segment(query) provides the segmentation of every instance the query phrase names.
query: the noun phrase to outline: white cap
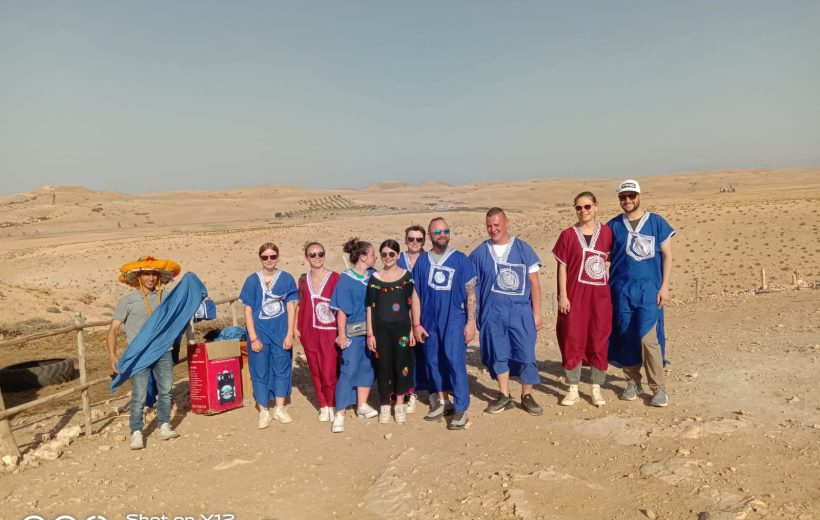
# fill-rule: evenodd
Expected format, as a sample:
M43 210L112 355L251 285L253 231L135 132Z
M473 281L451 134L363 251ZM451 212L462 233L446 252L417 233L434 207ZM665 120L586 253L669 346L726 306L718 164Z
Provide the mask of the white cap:
M641 193L640 185L637 180L632 179L628 179L619 184L619 185L615 191L619 194L623 192L630 192Z

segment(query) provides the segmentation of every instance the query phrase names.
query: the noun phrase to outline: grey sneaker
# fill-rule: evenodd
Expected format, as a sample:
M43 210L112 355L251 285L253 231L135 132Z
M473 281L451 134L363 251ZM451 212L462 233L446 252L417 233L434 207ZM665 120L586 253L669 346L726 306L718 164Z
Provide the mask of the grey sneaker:
M654 392L653 397L649 404L656 407L666 407L668 404L668 398L666 393L663 388L656 388Z
M167 440L180 437L179 433L172 429L170 423L163 423L159 429L158 436L159 440Z
M429 411L424 417L425 420L430 421L434 421L446 416L452 415L454 412L454 407L451 401L448 400L442 401L437 398L434 402L431 398L431 401L437 405Z
M620 400L624 400L631 401L635 400L640 395L644 392L641 386L637 385L634 381L630 381L625 389L619 397Z
M543 408L539 405L537 403L531 393L522 396L521 401L522 405L527 412L535 416L539 416L543 414Z
M143 449L144 445L143 436L141 431L134 431L131 436L130 449L135 450Z
M460 430L465 428L468 423L468 418L466 412L454 412L453 418L447 426L448 430Z
M494 414L499 413L505 410L514 408L514 404L511 397L507 395L500 394L498 398L487 406L485 410L486 413Z

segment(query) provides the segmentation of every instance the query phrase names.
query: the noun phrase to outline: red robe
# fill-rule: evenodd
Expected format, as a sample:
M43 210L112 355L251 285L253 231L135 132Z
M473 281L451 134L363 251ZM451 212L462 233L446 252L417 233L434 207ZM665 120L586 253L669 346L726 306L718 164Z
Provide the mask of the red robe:
M612 326L612 308L606 263L610 253L613 239L611 229L604 225L597 224L588 247L581 232L574 226L562 231L553 249L553 254L558 262L566 266L567 276L566 286L568 298L570 302L570 311L567 315L559 313L557 320L556 331L564 368L571 371L581 363L593 366L603 371L608 369L608 342Z
M309 273L300 277L298 282L299 310L297 317L297 325L300 335L300 341L304 349L315 390L319 407L335 406L335 388L338 375L338 352L335 345L337 330L335 313L329 306L332 293L339 279L339 273L329 271L320 287L312 287Z

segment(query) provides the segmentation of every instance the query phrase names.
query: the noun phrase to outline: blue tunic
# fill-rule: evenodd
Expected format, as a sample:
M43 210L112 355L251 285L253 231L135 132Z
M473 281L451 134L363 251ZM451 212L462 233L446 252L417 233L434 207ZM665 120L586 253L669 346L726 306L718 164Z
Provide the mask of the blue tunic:
M335 407L339 412L357 403L356 388L361 387L372 387L375 375L371 352L366 347L365 336L350 337L348 347L341 350L340 361L340 371L335 394ZM364 278L359 278L356 273L349 270L342 273L332 295L330 304L331 308L346 315L347 324L366 321L366 310L365 301L369 276L375 271L371 268Z
M465 305L467 298L466 286L476 280L475 270L468 257L462 252L450 248L436 264L426 251L418 258L413 270L413 277L421 304L421 324L429 335L428 339L415 349L422 357L421 366L417 361L417 372L426 376L430 390L454 392L456 412L466 411L469 406L469 387L466 369L466 345L464 339L464 330L467 320Z
M412 272L414 266L410 266L409 256L407 251L402 251L399 255L397 262L398 267ZM423 251L418 258L416 259L417 263L419 259L424 253Z
M531 282L528 275L531 268L541 265L540 259L531 247L522 240L511 237L504 252L500 257L496 257L490 239L483 242L471 253L470 258L475 268L478 279L478 321L482 361L494 379L499 375L509 371L511 376L519 376L522 384L539 384L540 378L535 363L535 346L537 338L531 303Z
M287 303L298 301L298 292L294 278L287 272L277 270L269 288L265 289L261 271L251 274L246 280L241 291L239 299L247 307L251 309L256 335L263 345L260 353L248 348L248 359L254 398L260 405L267 406L269 400L290 395L292 380L292 349L284 350L283 344L288 328Z
M676 233L666 220L654 213L646 212L634 231L623 213L606 224L613 230L613 242L611 255L610 282L613 306L613 328L609 343L609 363L619 367L642 365L641 338L655 327L666 365L665 349L664 318L663 310L657 305L657 294L662 284L662 262L661 245L665 243Z

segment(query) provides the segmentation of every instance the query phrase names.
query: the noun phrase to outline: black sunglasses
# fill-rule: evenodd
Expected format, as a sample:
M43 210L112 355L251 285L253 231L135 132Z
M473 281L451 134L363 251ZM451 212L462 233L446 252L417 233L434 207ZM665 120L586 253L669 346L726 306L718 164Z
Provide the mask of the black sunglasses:
M424 243L424 238L422 237L407 237L406 240L408 242Z
M627 198L631 200L635 200L638 196L640 194L634 193L623 193L618 195L619 200L622 201L626 200Z
M394 251L382 251L381 253L381 257L384 258L393 258L397 256L399 254Z
M588 211L592 209L593 206L590 204L589 204L582 205L578 205L574 206L575 210L579 212L583 209Z
M312 252L307 254L308 257L312 258L316 258L316 257L320 258L324 258L325 257L325 253L324 251L321 251L317 252Z
M278 254L274 254L276 255L260 255L260 259L264 261L271 260L277 260L278 258Z

